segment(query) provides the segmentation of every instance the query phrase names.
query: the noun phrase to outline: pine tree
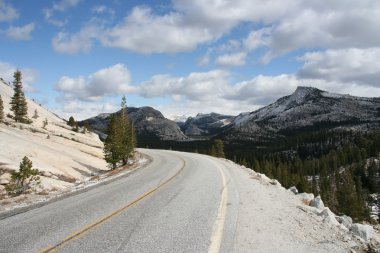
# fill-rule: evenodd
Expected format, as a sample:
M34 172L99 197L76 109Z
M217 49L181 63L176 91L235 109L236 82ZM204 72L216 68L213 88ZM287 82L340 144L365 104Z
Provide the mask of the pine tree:
M124 158L123 153L123 140L120 135L120 118L115 115L113 115L108 126L107 137L104 143L104 150L105 158L106 162L110 165L112 169L116 168L118 163Z
M1 95L0 96L0 121L1 123L4 119L4 106L3 101Z
M131 122L130 131L132 132L130 133L131 139L131 146L133 149L134 150L136 148L137 144L137 139L136 132L133 122Z
M116 168L117 164L121 162L125 165L127 164L128 160L133 154L136 143L136 139L135 132L133 125L129 121L125 96L123 96L121 105L121 109L120 116L114 115L111 118L108 128L107 137L104 146L105 160L110 164L113 169Z
M350 216L355 219L359 217L361 207L359 202L358 200L357 193L354 180L353 179L351 173L347 168L345 171L340 174L339 173L339 178L337 184L337 198L340 212Z
M22 83L21 78L22 80L22 75L20 71L18 69L14 74L14 79L13 83L14 87L14 94L12 98L10 103L11 105L11 111L13 111L14 115L14 120L17 122L26 123L30 123L30 121L27 116L27 103L23 90Z
M11 194L18 194L30 188L30 186L31 182L35 181L39 182L39 175L38 177L39 172L38 169L33 169L32 161L28 159L29 158L25 156L20 164L19 169L19 171L12 171L11 174L11 182L6 187L7 192Z
M215 139L211 148L211 155L216 157L223 158L225 157L224 152L224 146L223 141L219 139Z
M374 160L371 160L368 165L367 172L368 176L367 177L367 186L371 194L377 192L378 189L377 184L377 178L376 174L377 170L377 166Z
M134 150L134 141L132 136L132 132L135 132L130 128L132 128L132 124L130 124L128 114L126 101L126 97L124 96L123 95L121 105L120 124L121 122L120 131L121 131L120 135L122 139L123 147L122 153L123 159L123 165L126 165L129 158Z
M89 121L85 121L84 124L84 133L89 132L93 131L92 130L88 122Z
M312 192L315 196L319 195L318 186L317 179L316 181L316 177L314 174L312 177Z
M76 122L73 116L70 116L68 123L69 126L74 127L76 124Z
M35 119L37 119L39 117L37 109L35 109L34 114L32 118Z

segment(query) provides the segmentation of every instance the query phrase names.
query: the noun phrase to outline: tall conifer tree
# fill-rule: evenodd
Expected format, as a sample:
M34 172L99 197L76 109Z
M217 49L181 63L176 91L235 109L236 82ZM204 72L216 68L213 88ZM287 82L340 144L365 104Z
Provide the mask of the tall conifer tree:
M13 111L14 115L14 119L16 122L27 123L30 121L27 116L27 103L23 90L22 83L21 78L22 80L22 75L20 71L18 69L14 74L14 79L13 83L14 87L14 94L12 98L10 103L11 105L11 111Z
M104 149L105 159L108 164L110 164L111 168L114 169L116 168L118 163L123 159L123 144L122 139L120 135L120 118L115 115L113 115L108 126L107 137L104 143Z
M133 127L129 120L128 115L125 96L123 96L121 105L121 109L120 116L116 114L112 116L111 120L108 127L107 137L104 146L105 160L110 164L112 168L116 168L117 164L121 161L125 165L127 164L128 160L133 154L134 149L136 144L136 140L135 131Z
M1 123L4 119L4 108L3 101L1 95L0 96L0 121Z

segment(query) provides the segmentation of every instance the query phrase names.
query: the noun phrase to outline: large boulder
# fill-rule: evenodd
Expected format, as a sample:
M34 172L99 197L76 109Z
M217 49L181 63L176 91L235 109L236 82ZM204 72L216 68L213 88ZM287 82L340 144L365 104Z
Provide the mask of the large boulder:
M313 207L315 207L319 209L323 209L325 207L323 202L320 196L317 196L317 197L312 200L311 200L309 205Z
M336 220L335 215L332 211L331 213L330 209L327 207L322 211L318 214L318 215L322 217L322 221L325 223L327 223L333 226L338 226L341 224Z
M352 225L352 218L348 216L344 215L342 216L337 216L335 217L337 221L348 229L350 229Z
M351 225L351 230L354 235L358 236L367 242L370 241L371 238L373 238L375 233L373 227L369 225L366 225L355 223Z

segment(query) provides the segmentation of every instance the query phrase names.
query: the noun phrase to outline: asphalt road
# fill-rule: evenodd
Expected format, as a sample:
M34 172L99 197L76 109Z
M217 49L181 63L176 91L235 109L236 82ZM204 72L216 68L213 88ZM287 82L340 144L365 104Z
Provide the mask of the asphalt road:
M4 219L0 221L0 252L164 252L232 252L233 248L238 214L238 195L234 181L227 168L216 159L202 155L169 151L140 149L140 151L152 157L154 162L124 178L92 189L86 192Z

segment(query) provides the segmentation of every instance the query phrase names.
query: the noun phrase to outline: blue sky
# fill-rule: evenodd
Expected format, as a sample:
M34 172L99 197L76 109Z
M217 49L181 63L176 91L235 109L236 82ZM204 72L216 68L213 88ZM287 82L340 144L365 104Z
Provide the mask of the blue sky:
M66 119L71 115L81 120L105 112L112 112L118 110L122 94L126 95L129 106L152 106L161 111L169 118L180 115L214 112L236 115L241 112L252 111L294 91L298 85L312 86L333 92L362 96L380 96L380 32L380 2L376 0L333 0L326 3L316 0L305 1L291 0L213 0L132 1L112 0L106 1L82 0L31 1L15 0L0 0L0 77L12 82L12 74L16 68L21 69L27 94Z

